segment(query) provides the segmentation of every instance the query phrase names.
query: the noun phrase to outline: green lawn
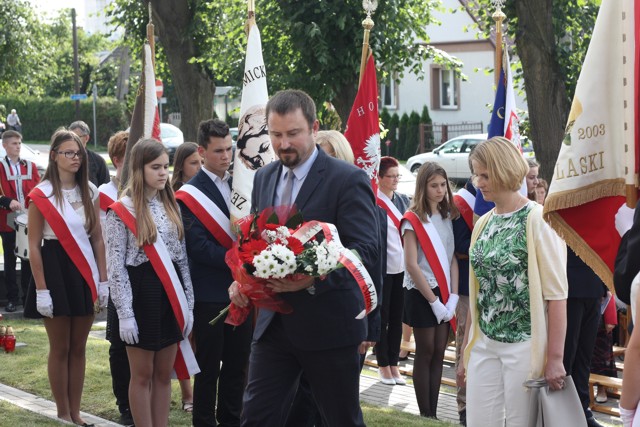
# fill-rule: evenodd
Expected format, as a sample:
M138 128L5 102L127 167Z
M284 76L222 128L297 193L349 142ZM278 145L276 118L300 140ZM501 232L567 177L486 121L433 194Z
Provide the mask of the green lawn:
M18 342L24 342L28 346L17 348L14 353L7 354L0 351L0 383L8 385L29 392L52 401L46 370L48 343L45 330L41 322L33 320L13 320L5 323L13 326ZM116 422L119 415L111 389L111 379L108 361L108 344L107 340L90 337L87 346L87 369L81 410ZM449 426L453 424L429 420L386 407L381 407L362 403L366 425L375 427L398 426L419 426L434 427ZM55 422L44 421L37 415L5 403L0 402L0 425L36 425L41 426L60 425ZM190 416L180 410L181 400L178 382L174 380L169 425L176 426L190 426ZM94 326L94 330L105 329ZM4 410L8 405L10 410Z

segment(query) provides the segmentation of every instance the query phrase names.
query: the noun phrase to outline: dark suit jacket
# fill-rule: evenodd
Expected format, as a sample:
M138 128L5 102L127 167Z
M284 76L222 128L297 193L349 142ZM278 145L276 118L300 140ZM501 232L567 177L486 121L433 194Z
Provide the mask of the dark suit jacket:
M623 236L615 262L614 278L614 282L616 294L624 303L630 304L630 296L631 284L634 278L640 271L640 200L636 206L633 224L630 230Z
M317 147L318 156L311 168L296 198L295 202L305 221L317 220L334 224L337 228L342 244L349 249L355 249L368 269L379 261L378 231L375 200L369 179L363 171L354 166L327 155ZM364 302L358 284L344 267L329 274L324 281L316 280L314 296L304 290L291 293L283 293L282 297L294 307L291 314L281 315L285 333L296 348L309 351L329 349L358 344L367 337L367 321L354 319L364 308ZM273 204L278 181L282 171L281 163L276 161L258 170L255 176L252 197L252 209L258 212ZM274 312L261 308L254 332L254 339L258 341L274 317Z
M179 202L185 230L186 243L194 294L196 302L218 303L229 304L228 288L233 281L229 267L225 264L225 257L227 249L223 247L189 209L184 203ZM204 170L200 170L188 183L199 189L208 197L229 217L230 213L221 193Z
M105 160L98 154L88 149L87 148L88 171L88 175L89 181L93 183L97 187L105 183L110 182L110 178L107 166Z

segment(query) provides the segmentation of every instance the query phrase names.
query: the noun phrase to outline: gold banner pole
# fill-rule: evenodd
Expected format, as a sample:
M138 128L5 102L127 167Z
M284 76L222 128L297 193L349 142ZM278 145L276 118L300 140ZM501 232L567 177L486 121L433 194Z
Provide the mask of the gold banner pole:
M503 22L506 16L502 11L504 0L492 0L493 5L496 7L496 11L493 13L492 17L496 24L496 45L494 67L494 81L497 89L499 82L500 75L500 71L502 67L503 47L503 39L502 28Z
M255 0L247 0L247 19L245 23L245 32L248 38L249 32L249 31L252 25L255 25Z
M365 69L367 60L370 53L369 38L371 29L373 28L374 24L373 20L371 19L371 15L377 8L377 0L363 0L363 8L367 14L366 18L362 21L362 25L364 30L362 50L360 69L358 86L360 86Z
M147 39L151 49L151 55L153 66L154 71L155 69L155 38L153 21L152 14L152 5L149 1L148 7L148 11L149 21L147 27L146 26L147 32Z

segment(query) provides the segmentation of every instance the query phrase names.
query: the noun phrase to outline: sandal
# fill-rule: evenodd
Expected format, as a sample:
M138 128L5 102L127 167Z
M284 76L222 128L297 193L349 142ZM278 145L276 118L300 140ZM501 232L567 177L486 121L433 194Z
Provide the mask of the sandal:
M191 413L193 412L193 402L188 402L182 401L182 409L184 412Z

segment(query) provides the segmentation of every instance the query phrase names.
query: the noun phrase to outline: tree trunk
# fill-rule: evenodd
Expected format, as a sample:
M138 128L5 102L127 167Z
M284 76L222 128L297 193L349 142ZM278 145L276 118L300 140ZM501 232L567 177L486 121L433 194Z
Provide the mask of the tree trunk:
M515 5L518 22L518 31L516 35L516 42L518 54L522 63L531 129L531 135L537 159L540 164L540 175L550 182L554 170L571 104L560 68L555 58L555 39L552 21L552 0L516 0Z
M348 118L352 108L357 92L356 88L357 80L356 83L349 84L343 85L336 97L332 100L332 104L333 104L342 122L343 132L346 127Z
M190 63L191 59L199 55L189 31L193 13L187 0L152 0L153 10L153 21L157 28L156 32L159 36L159 42L164 49L179 105L181 114L181 122L180 127L183 132L186 141L196 141L197 131L199 122L213 117L213 101L215 86L211 78L196 63Z

